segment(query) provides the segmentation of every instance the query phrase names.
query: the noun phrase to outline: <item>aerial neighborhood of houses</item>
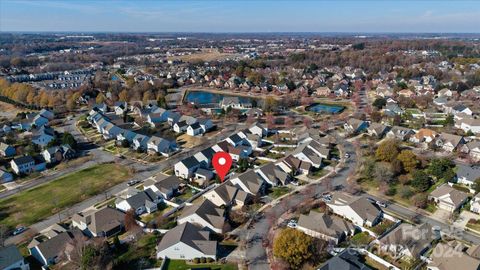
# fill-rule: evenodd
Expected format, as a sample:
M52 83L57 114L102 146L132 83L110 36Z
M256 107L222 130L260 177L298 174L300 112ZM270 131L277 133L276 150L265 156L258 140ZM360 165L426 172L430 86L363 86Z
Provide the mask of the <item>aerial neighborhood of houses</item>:
M39 36L50 48L39 47L26 54L23 47L17 51L30 61L10 59L12 46L0 47L0 210L0 269L399 269L460 270L480 269L480 63L478 59L478 41L439 39L369 39L357 36L347 38L263 36L235 36L131 34L53 35ZM230 158L232 163L224 177L213 159L220 154ZM469 49L476 43L477 55Z

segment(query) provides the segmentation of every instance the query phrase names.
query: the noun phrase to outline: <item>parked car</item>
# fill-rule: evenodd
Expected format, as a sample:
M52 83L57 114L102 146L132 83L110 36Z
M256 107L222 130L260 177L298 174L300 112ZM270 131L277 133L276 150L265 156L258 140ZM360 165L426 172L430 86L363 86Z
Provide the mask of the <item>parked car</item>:
M15 236L20 234L27 230L27 228L23 226L21 227L20 227L14 230L12 234Z
M386 208L388 206L387 202L383 201L378 201L375 203L381 207Z
M132 181L128 181L127 184L128 186L132 186L140 182L140 180L130 180Z
M297 229L298 224L297 226L297 221L293 219L289 221L287 225L287 227L295 229L296 227Z
M345 157L347 160L350 156L350 154L349 153L345 153Z

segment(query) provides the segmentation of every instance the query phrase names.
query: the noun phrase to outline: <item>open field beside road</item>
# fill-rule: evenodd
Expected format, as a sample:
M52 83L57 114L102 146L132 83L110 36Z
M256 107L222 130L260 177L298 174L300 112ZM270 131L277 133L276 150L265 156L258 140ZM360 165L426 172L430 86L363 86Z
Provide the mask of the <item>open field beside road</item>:
M131 176L127 168L119 165L109 163L96 165L61 177L46 184L19 193L6 199L0 201L0 223L12 228L18 225L22 225L27 226L46 218L66 208L102 192L115 185L125 181Z

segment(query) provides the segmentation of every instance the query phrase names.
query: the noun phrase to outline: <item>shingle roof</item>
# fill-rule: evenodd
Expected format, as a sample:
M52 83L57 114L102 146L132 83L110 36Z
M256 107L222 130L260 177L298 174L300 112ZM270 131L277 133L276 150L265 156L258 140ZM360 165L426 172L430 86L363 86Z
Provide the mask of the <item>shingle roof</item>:
M15 263L24 259L15 245L8 245L10 246L0 247L0 269L5 269Z
M408 249L413 257L416 258L429 246L432 241L436 239L432 229L431 225L425 223L421 225L416 226L404 223L402 223L394 229L379 240L382 245L392 245L401 246L404 248Z
M162 251L180 242L181 242L207 255L216 255L217 243L209 240L209 231L203 231L196 226L188 222L186 222L177 226L166 233L157 247L157 251Z
M354 227L351 223L337 216L330 215L313 211L312 211L307 215L301 215L298 221L298 226L333 237L340 237L344 231L353 231Z
M194 214L198 215L200 217L215 228L222 229L225 222L224 210L216 207L210 200L206 199L201 204L191 206L185 209L182 214L180 218L184 218L190 216Z

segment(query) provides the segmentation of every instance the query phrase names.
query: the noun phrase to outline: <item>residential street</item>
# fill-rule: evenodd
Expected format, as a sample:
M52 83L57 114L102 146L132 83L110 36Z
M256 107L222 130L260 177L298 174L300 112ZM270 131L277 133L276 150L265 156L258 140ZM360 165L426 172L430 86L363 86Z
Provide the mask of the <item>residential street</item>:
M136 169L134 176L123 183L114 186L101 194L99 194L60 212L42 221L30 226L30 229L39 232L60 221L67 219L77 212L81 212L91 207L96 204L114 196L124 190L128 187L127 182L131 180L144 180L172 167L177 162L226 138L244 128L243 125L231 125L222 132L209 139L206 143L197 146L193 148L185 149L181 152L169 158L158 163L146 165L127 159L120 159L116 158L111 154L96 147L87 151L91 154L100 156L94 159L95 163L88 164L88 162L79 167L60 172L57 174L40 178L29 184L28 188L32 188L41 184L46 183L66 174L100 163L99 160L105 162L111 161L115 160L125 166L132 166ZM24 236L21 234L19 235L10 237L4 242L7 244L18 244L24 240ZM70 124L74 128L69 130L79 141L86 142L81 133L74 131L77 130L74 125L75 119ZM20 190L13 190L10 194L4 197L11 196ZM20 189L25 191L26 188Z
M310 198L318 196L325 192L325 188L321 183L317 182L306 186L300 193L291 195L284 199L279 203L268 208L260 214L257 215L257 220L251 224L251 230L247 232L246 239L247 246L246 255L246 259L250 269L270 269L265 247L262 244L264 239L269 238L268 233L271 227L280 217L283 214L290 209L301 204L303 202ZM345 168L332 177L332 185L341 188L346 185L346 181L350 174L354 172L357 160L357 158L352 144L344 139L344 151L350 154L350 158L346 160Z

